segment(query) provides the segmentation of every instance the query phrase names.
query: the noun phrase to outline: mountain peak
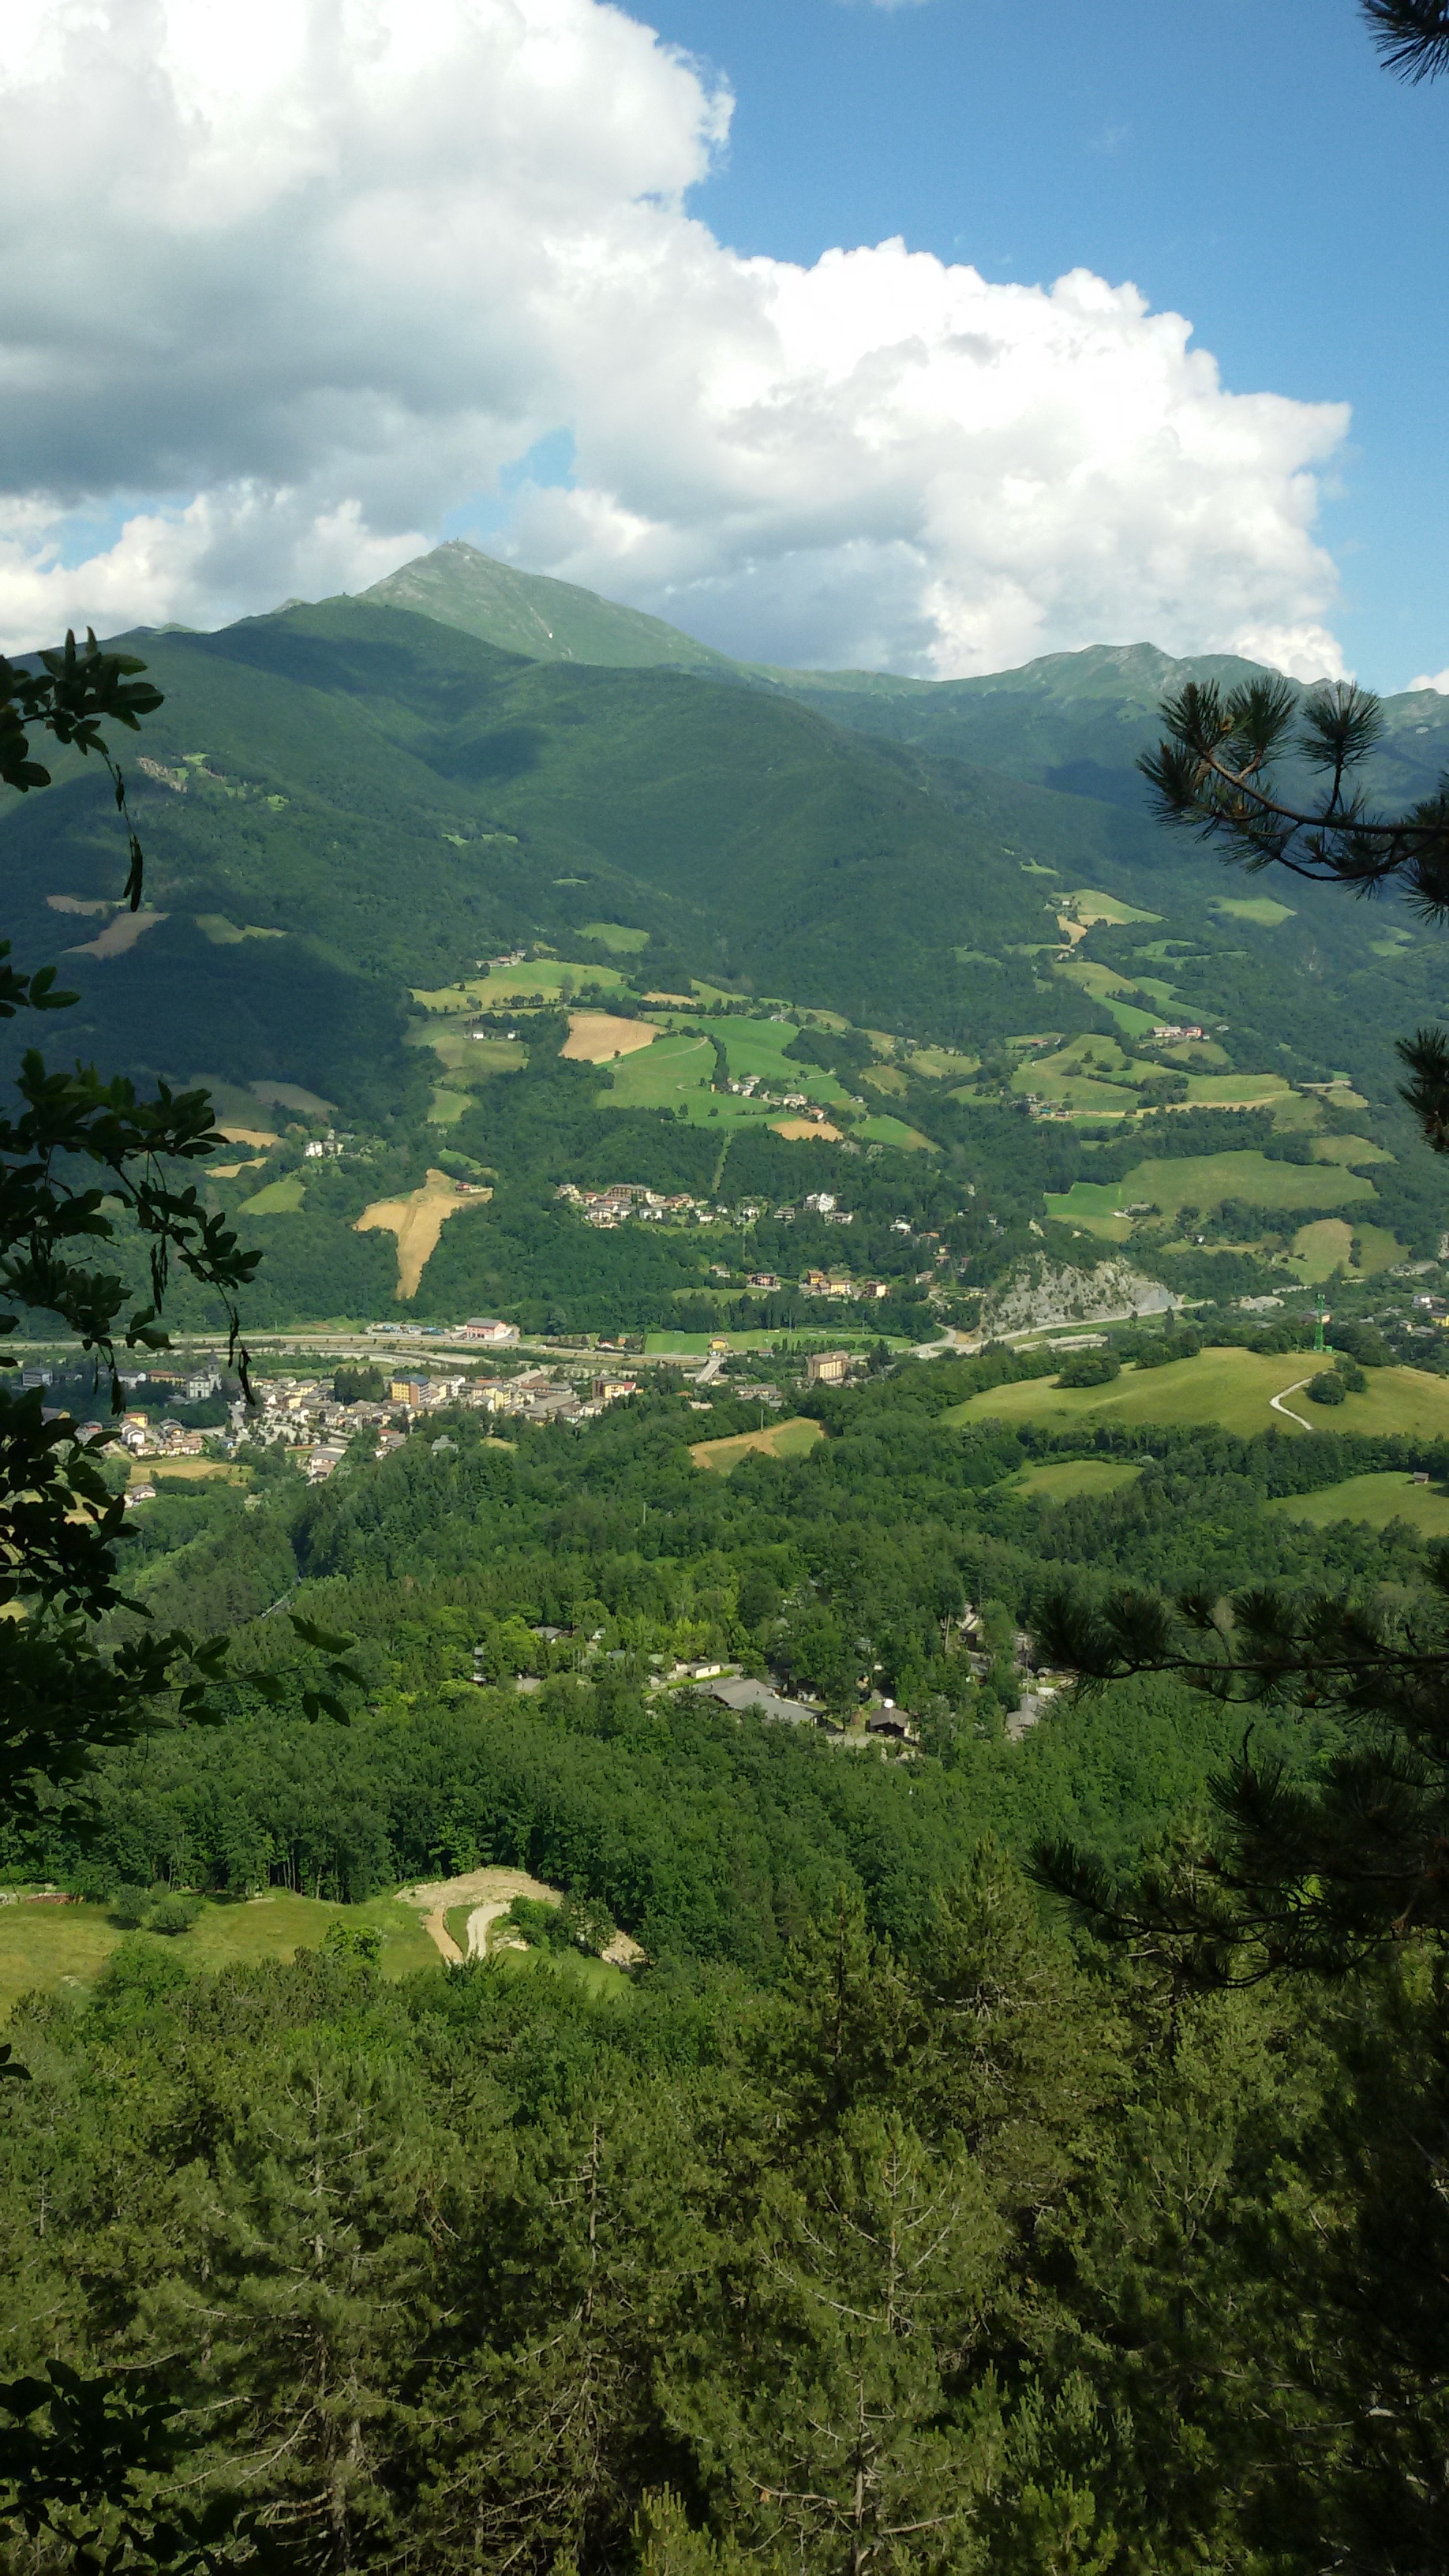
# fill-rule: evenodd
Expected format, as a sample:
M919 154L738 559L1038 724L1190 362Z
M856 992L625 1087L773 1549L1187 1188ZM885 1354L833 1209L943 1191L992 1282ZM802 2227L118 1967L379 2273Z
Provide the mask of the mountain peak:
M452 539L411 562L360 594L367 601L421 614L474 635L489 644L539 660L631 668L662 667L732 677L735 664L658 618L608 600L580 586L524 571L492 557L463 539Z

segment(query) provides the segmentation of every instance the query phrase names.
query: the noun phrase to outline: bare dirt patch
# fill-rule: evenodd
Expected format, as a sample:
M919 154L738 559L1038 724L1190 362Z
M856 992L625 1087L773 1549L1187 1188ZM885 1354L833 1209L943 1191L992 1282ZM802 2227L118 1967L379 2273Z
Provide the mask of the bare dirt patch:
M798 1116L769 1122L773 1132L788 1140L821 1139L825 1141L841 1141L842 1131L828 1121L812 1121Z
M165 913L143 908L133 913L128 910L116 913L94 940L68 948L65 954L86 954L104 960L123 954L133 947L143 934L170 917Z
M444 1172L429 1167L424 1185L403 1197L371 1204L356 1222L354 1230L391 1230L397 1238L398 1284L395 1294L400 1300L414 1297L427 1262L436 1248L444 1222L455 1213L485 1204L492 1196L491 1188L464 1189Z
M557 1904L563 1901L562 1891L515 1869L490 1865L456 1877L397 1890L396 1901L424 1912L424 1927L445 1961L459 1964L465 1955L447 1927L447 1915L456 1908L469 1907L466 1957L477 1958L502 1947L521 1948L528 1946L512 1933L490 1940L490 1934L517 1897ZM602 1955L609 1964L632 1967L646 1955L629 1935L619 1932Z
M597 1011L582 1011L569 1014L569 1035L560 1052L563 1059L591 1063L602 1063L637 1052L651 1045L658 1033L652 1024Z

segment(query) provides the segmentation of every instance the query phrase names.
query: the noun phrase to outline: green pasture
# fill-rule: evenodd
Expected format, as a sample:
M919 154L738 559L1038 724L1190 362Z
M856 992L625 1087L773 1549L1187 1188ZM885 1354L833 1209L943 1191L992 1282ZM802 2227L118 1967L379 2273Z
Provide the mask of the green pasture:
M266 1184L258 1191L239 1203L238 1214L258 1216L297 1212L303 1205L305 1184L299 1175L291 1174Z
M1236 1149L1212 1155L1144 1160L1115 1184L1076 1181L1068 1192L1047 1195L1051 1216L1063 1222L1091 1225L1136 1202L1158 1207L1165 1218L1175 1218L1185 1206L1208 1211L1231 1199L1276 1212L1374 1199L1371 1182L1332 1164L1302 1166L1270 1160L1255 1149Z
M1289 1436L1306 1427L1379 1436L1449 1437L1449 1381L1398 1366L1369 1372L1367 1393L1349 1396L1331 1412L1290 1391L1330 1363L1303 1353L1269 1356L1238 1350L1205 1350L1196 1357L1144 1372L1128 1366L1113 1383L1095 1388L1067 1389L1046 1378L989 1390L952 1409L943 1419L963 1423L997 1419L1010 1425L1030 1421L1059 1432L1076 1424L1121 1423L1130 1427L1216 1424L1246 1439L1275 1425ZM1292 1411L1287 1415L1271 1408L1271 1397L1283 1396Z
M1122 994L1137 989L1111 970L1093 960L1074 958L1059 960L1052 970L1057 976L1075 984L1110 1014L1124 1034L1133 1038L1149 1036L1157 1021L1158 1015L1122 998Z
M1135 923L1155 923L1161 921L1161 915L1135 908L1117 898L1094 889L1081 889L1057 896L1053 899L1064 909L1071 908L1080 920L1087 923L1098 920L1117 926Z
M1320 1285L1340 1270L1355 1280L1376 1276L1406 1256L1403 1247L1389 1228L1367 1224L1352 1225L1345 1219L1324 1219L1299 1228L1287 1265L1304 1284Z
M21 1995L33 1990L90 1986L121 1941L141 1941L194 1970L215 1971L235 1962L264 1957L291 1959L299 1949L316 1949L334 1922L381 1931L383 1943L380 1962L384 1974L397 1977L436 1963L438 1955L418 1916L387 1895L356 1906L332 1903L277 1890L252 1899L207 1899L196 1925L176 1937L129 1933L112 1922L105 1904L32 1905L21 1902L0 1907L0 2012L8 2015Z
M595 922L581 926L577 935L605 946L615 953L632 953L644 949L649 943L649 935L646 931L613 922Z
M909 1058L909 1071L935 1079L964 1079L979 1069L979 1058L942 1047L920 1047L911 1051Z
M823 1426L809 1418L793 1418L744 1433L691 1444L690 1455L698 1467L719 1473L728 1473L748 1455L763 1454L777 1459L803 1456L824 1437Z
M412 998L424 1009L448 1014L502 1008L539 994L552 1001L563 1000L566 985L571 996L590 986L612 990L620 988L625 980L622 970L606 965L558 959L538 959L517 967L490 969L486 974L459 980L457 984L433 990L413 989Z
M784 1049L798 1035L794 1023L731 1017L705 1019L700 1025L723 1045L731 1079L745 1079L752 1075L782 1092L796 1091L822 1106L848 1105L851 1096L833 1073L786 1057Z
M1313 1148L1315 1162L1341 1164L1347 1167L1393 1161L1394 1157L1389 1150L1367 1139L1353 1136L1326 1136L1318 1139Z
M1083 1497L1096 1498L1105 1496L1135 1482L1141 1475L1141 1466L1129 1462L1092 1458L1048 1461L1026 1468L1008 1480L1002 1490L1033 1500L1060 1503Z
M1325 1219L1299 1227L1288 1264L1297 1278L1305 1284L1321 1285L1339 1269L1347 1271L1350 1265L1354 1230L1345 1219Z
M1292 1097L1290 1085L1278 1074L1196 1074L1188 1073L1188 1105L1227 1107L1273 1107L1281 1100Z
M1275 1497L1265 1505L1270 1512L1320 1528L1344 1521L1363 1523L1380 1530L1397 1519L1429 1537L1449 1536L1449 1496L1439 1486L1417 1485L1403 1471L1361 1474L1309 1494Z
M599 1094L599 1105L627 1108L672 1108L690 1104L690 1096L708 1088L716 1070L714 1052L708 1038L690 1031L658 1035L649 1047L613 1061L611 1086Z
M873 1114L856 1124L852 1132L859 1139L891 1146L903 1151L937 1151L934 1141L892 1114Z
M1210 908L1216 913L1264 927L1273 929L1294 916L1294 909L1265 896L1242 898L1213 898Z

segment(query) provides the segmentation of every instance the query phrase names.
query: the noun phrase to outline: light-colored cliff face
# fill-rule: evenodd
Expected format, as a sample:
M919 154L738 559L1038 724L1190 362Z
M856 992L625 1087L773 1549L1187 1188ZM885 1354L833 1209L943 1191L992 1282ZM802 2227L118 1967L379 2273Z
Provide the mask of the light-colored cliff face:
M1148 1277L1123 1258L1108 1258L1087 1269L1057 1267L1041 1255L1023 1262L984 1297L979 1327L988 1340L1032 1328L1166 1313L1181 1302L1162 1282Z

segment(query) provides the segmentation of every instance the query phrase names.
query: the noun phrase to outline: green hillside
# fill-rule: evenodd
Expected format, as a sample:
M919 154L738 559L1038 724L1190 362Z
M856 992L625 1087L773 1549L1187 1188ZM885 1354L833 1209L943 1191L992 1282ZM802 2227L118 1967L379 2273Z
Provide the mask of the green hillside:
M56 960L81 1002L56 1034L66 1048L142 1076L208 1082L244 1162L208 1185L268 1256L249 1310L254 1325L322 1315L502 1311L532 1329L705 1330L728 1295L733 1330L804 1325L796 1284L812 1264L887 1283L896 1338L974 1319L973 1298L1028 1253L1089 1262L1115 1249L1195 1298L1361 1278L1436 1252L1449 1215L1442 1176L1396 1103L1393 1034L1438 1007L1433 935L1361 908L1256 897L1126 807L847 729L782 692L671 669L524 656L410 609L339 599L203 634L139 638L166 699L129 769L149 869L142 913L119 912L119 851L103 781L77 769L6 817L11 919L20 956ZM556 1194L624 1181L737 1206L831 1192L855 1227L733 1236L720 1262L686 1226L594 1231ZM1147 705L1163 656L1058 657L1053 707L1103 709L1129 680ZM438 1214L459 1180L490 1189L461 1226ZM949 1263L924 1300L917 1227ZM536 611L536 584L508 571L499 598ZM783 1306L745 1294L753 1271L784 1279ZM571 1033L581 1005L606 1013L594 1036ZM880 699L917 704L922 684L887 683ZM370 1214L426 1199L431 1216L406 1220ZM1001 694L1033 708L1028 671Z

